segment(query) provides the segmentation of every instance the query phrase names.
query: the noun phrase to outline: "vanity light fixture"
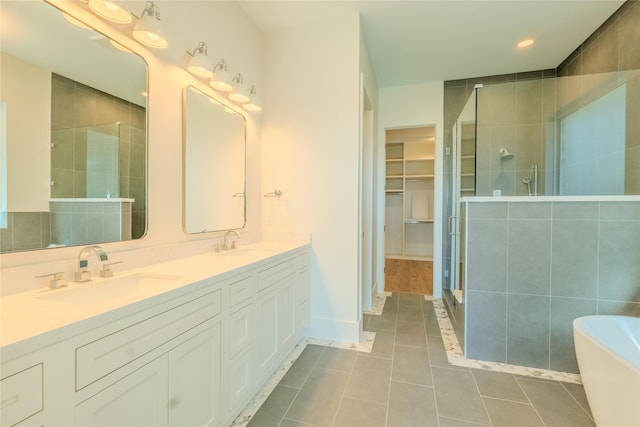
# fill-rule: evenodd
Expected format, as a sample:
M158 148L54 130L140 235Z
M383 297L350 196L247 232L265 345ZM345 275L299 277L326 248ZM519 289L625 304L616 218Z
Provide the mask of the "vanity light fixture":
M246 110L252 112L258 112L262 111L262 109L259 104L260 104L258 97L257 92L255 85L252 85L249 90L249 94L250 100L246 103L245 103L241 106Z
M524 39L517 43L517 47L521 49L523 49L532 46L535 42L536 41L532 38L526 38L528 39Z
M227 70L227 64L224 59L220 59L213 69L213 74L209 82L210 86L219 91L224 92L228 92L232 90L231 79L229 78L229 74Z
M91 10L98 15L110 21L123 24L128 23L132 21L132 16L123 6L121 1L111 0L89 0L88 4Z
M136 23L133 32L133 37L140 43L153 48L166 48L168 44L161 34L162 34L159 9L153 1L147 1L145 8Z
M213 74L211 61L207 55L207 45L203 42L199 42L198 46L194 50L193 52L187 52L191 57L187 66L187 69L193 74L199 77L207 78L211 78Z
M67 13L62 12L63 15L66 20L75 25L81 28L86 29L93 29L81 21L72 16L67 14Z
M242 75L239 73L234 76L232 82L233 88L228 96L232 101L243 104L248 102L251 100L247 94L248 93L245 89Z

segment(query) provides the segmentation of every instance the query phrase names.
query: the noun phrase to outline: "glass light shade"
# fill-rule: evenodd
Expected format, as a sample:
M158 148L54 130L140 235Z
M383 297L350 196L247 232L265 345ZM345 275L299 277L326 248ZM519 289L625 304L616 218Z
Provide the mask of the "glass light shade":
M113 22L120 23L128 23L132 21L132 18L130 13L122 7L121 2L110 0L89 0L89 6L93 12L102 17Z
M233 90L229 93L228 98L233 101L242 104L246 103L250 101L249 92L248 90L244 88L243 81L241 74L237 74L233 79Z
M91 29L91 27L90 27L79 20L68 14L63 12L63 15L66 20L75 25L81 28L86 29Z
M166 40L161 35L162 32L160 22L157 18L144 13L136 23L133 32L133 37L139 42L147 46L155 48L166 48L168 45Z
M262 111L262 109L255 101L251 100L250 101L242 105L243 108L248 111L253 112L258 112Z
M252 112L259 112L263 110L260 106L260 102L255 85L252 85L249 90L249 94L250 100L245 103L241 106L246 110Z
M236 89L234 89L229 95L228 97L233 101L239 103L246 103L250 101L250 98L240 90Z
M209 83L211 87L219 91L224 92L230 92L233 88L230 82L232 81L227 70L227 65L223 58L216 65L212 76Z
M189 61L187 68L191 73L199 77L207 78L211 78L213 76L212 67L211 63L207 55L201 52L196 51L193 55Z

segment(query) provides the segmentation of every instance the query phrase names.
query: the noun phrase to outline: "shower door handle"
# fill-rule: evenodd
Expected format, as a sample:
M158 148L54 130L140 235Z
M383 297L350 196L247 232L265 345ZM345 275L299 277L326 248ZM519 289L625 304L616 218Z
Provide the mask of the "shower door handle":
M448 231L449 235L457 235L458 233L459 226L458 225L459 217L455 216L449 216L448 221Z

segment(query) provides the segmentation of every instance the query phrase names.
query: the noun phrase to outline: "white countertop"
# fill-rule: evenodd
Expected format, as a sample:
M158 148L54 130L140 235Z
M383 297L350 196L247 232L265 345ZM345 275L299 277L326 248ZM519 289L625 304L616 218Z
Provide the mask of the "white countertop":
M86 283L68 282L67 286L52 290L44 288L10 295L0 298L0 348L3 360L9 360L27 352L42 348L86 330L90 329L196 290L210 283L211 278L222 279L233 276L246 267L251 267L262 261L310 245L308 240L292 241L266 241L246 245L234 250L218 253L211 251L197 255L125 271L117 271L118 266L114 266L115 273L112 278L96 278ZM153 284L136 286L134 282L139 277ZM134 280L133 285L126 283L128 279Z

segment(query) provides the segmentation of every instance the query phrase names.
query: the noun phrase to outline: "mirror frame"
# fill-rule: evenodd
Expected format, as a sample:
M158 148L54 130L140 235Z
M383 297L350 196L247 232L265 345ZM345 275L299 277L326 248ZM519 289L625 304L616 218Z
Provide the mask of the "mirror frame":
M245 116L234 108L220 101L206 92L191 84L184 85L183 92L183 163L183 229L186 234L198 234L229 230L234 230L246 228L247 216L246 192L247 190L247 121ZM188 224L188 212L189 208L188 189L188 154L187 156L189 129L188 114L188 95L190 91L207 98L212 104L224 109L224 114L236 114L242 122L242 144L243 148L242 161L242 180L243 178L242 192L233 193L233 197L242 198L242 221L237 223L229 224L206 224L205 228L199 227L196 229Z
M142 105L124 98L118 94L113 95L109 88L103 89L102 86L96 85L88 86L88 84L81 81L77 81L84 86L90 87L96 91L103 92L111 96L122 100L130 104L136 104L144 109L144 158L143 162L144 168L144 197L142 201L144 205L144 211L143 215L144 227L142 234L138 237L134 239L130 239L90 241L86 243L63 245L34 247L22 249L13 249L1 252L2 254L21 253L78 246L89 244L115 243L142 239L147 236L149 229L149 103L148 95L149 91L149 65L146 59L140 54L130 49L129 54L134 55L144 68L144 104ZM55 3L49 1L29 2L31 3L39 3L38 7L50 8L55 13L59 13L62 21L64 13L70 16L87 26L86 30L90 40L107 43L113 39L92 25L77 17L72 13L60 8ZM77 77L74 75L67 76L64 70L61 70L53 66L50 70L52 74L58 74L76 82ZM15 56L20 60L34 65L41 68L37 63L33 63L31 59ZM98 52L102 52L102 48L96 44L95 49ZM52 200L52 196L50 192L47 204ZM7 52L6 54L14 56L14 54ZM123 198L126 199L129 197L119 197L115 199ZM67 24L72 28L72 22ZM7 214L11 212L7 208Z

